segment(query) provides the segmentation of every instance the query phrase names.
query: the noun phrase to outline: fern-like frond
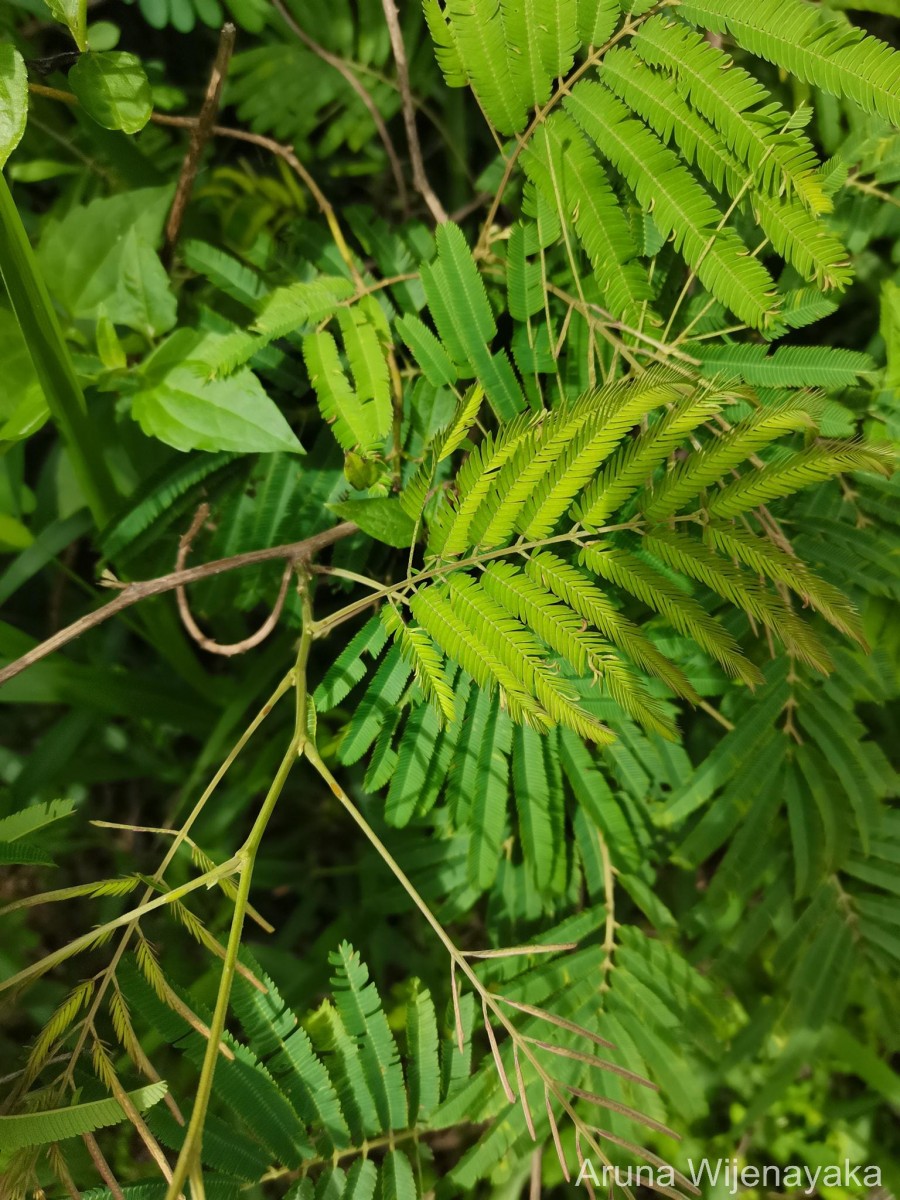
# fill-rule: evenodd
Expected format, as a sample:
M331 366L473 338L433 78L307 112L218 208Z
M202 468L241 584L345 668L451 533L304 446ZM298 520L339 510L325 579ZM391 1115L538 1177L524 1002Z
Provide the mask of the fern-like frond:
M730 483L710 498L708 505L710 514L719 517L733 517L774 499L792 494L797 491L845 472L868 471L884 475L890 472L891 456L875 446L858 443L823 440L799 453L781 452L776 459Z
M729 34L745 49L775 64L805 82L811 83L834 95L849 97L868 112L878 114L895 125L900 125L900 54L886 43L802 0L762 0L749 4L742 0L690 0L680 6L679 12L690 21L718 33Z
M542 309L544 302L544 292L539 263L529 261L529 232L534 242L534 226L519 220L512 228L508 245L506 267L507 289L507 304L510 315L516 321L524 322Z
M525 626L532 630L581 675L593 675L617 704L643 726L668 737L674 737L673 726L661 707L638 680L623 667L608 642L586 628L583 617L515 566L508 563L493 563L482 575L482 583L486 591Z
M336 1006L346 1029L359 1045L359 1056L368 1087L375 1100L382 1129L401 1129L407 1126L407 1099L399 1052L374 984L369 979L368 970L351 946L345 941L329 959L338 970L332 981Z
M696 692L679 668L662 654L639 627L618 610L605 593L588 577L576 567L549 551L543 551L530 557L525 571L531 579L539 582L577 612L643 670L661 680L677 694L690 699L696 699Z
M672 569L698 581L773 632L791 653L823 673L827 673L833 665L827 653L806 624L798 619L779 596L760 584L759 580L745 573L731 561L724 560L707 545L669 529L657 529L643 540L645 548Z
M361 658L366 653L377 659L387 640L384 627L378 617L373 617L350 641L333 664L314 692L313 697L317 712L325 713L340 703L353 687L363 679L367 669Z
M799 129L789 128L791 118L771 98L764 86L746 71L734 65L727 55L683 24L660 15L645 22L632 40L632 46L645 62L674 73L678 85L693 106L718 130L725 144L750 171L760 188L777 194L785 190L795 194L816 214L831 211L832 203L824 189L818 170L820 164L810 141Z
M454 509L445 509L438 522L433 523L428 542L429 551L447 557L458 555L472 544L471 527L477 513L490 495L499 473L528 439L534 436L535 417L529 413L524 413L506 425L495 435L489 434L472 451L458 473L456 483L457 498Z
M500 0L446 0L444 9L459 55L473 90L487 118L500 133L511 135L523 129L527 120L527 99L521 89L521 77L515 65L514 52L508 46Z
M490 647L475 634L451 607L445 589L432 585L419 590L411 600L410 606L416 619L448 656L460 664L482 689L490 691L499 686L510 713L517 719L549 728L551 724L537 702L524 688L521 680L492 653Z
M435 48L435 56L448 86L452 88L459 88L468 85L469 78L461 58L455 35L439 0L423 0L423 8L428 30Z
M492 660L498 661L522 683L527 694L535 696L548 718L547 725L565 724L583 736L602 744L613 739L611 732L579 707L575 692L546 661L539 644L530 631L495 602L477 581L461 573L454 573L449 578L449 591L453 605L465 621L490 648Z
M737 644L725 628L694 599L683 592L652 566L626 551L612 546L601 548L594 546L581 550L581 563L594 573L628 592L662 615L677 630L694 641L715 658L730 674L752 686L762 683L762 677L757 668L742 655Z
M409 679L412 667L395 644L388 650L364 696L359 703L345 732L340 747L341 761L348 764L355 762L368 750L399 699Z
M258 303L256 317L248 330L239 330L226 335L213 343L206 359L211 376L227 375L245 365L275 339L294 333L305 333L311 325L337 312L342 302L352 295L353 288L349 281L340 277L322 277L309 281L301 281L275 289Z
M444 346L462 374L476 374L498 418L510 421L524 406L524 399L505 350L492 353L489 347L497 332L496 324L481 277L460 229L450 221L439 226L436 236L439 257L433 262L422 266L421 273L429 307Z
M573 512L584 526L596 528L619 509L635 492L650 479L655 468L680 446L691 432L719 412L721 403L715 393L707 394L700 391L677 401L670 410L637 436L620 447L585 491Z
M583 81L577 84L563 104L605 157L609 159L633 189L640 203L652 211L654 221L663 236L673 235L674 245L710 292L744 321L755 328L766 328L776 323L775 284L758 259L749 256L738 235L727 225L722 226L722 215L707 192L675 155L611 93L597 82Z
M517 93L529 108L541 106L549 99L554 80L567 72L572 65L579 42L577 27L577 0L500 0L512 71Z
M303 342L303 351L312 384L316 392L322 416L330 424L340 445L347 451L359 449L365 453L375 453L380 450L391 424L392 410L385 358L376 332L357 309L341 309L341 323L347 352L354 375L355 387L351 386L342 366L336 341L328 331L320 331L307 335Z
M7 1152L29 1147L45 1145L92 1132L127 1120L127 1114L117 1099L111 1098L36 1112L10 1115L0 1115L0 1148ZM157 1104L167 1092L167 1083L159 1082L129 1093L128 1101L141 1112Z
M480 889L491 887L496 876L502 845L506 832L510 766L509 757L513 736L513 725L503 706L502 694L483 705L483 719L477 726L479 736L473 742L475 757L472 762L474 791L467 798L469 806L466 823L471 832L468 854L468 871L470 879Z
M422 629L406 624L397 609L389 605L381 611L381 619L388 632L397 642L405 659L413 668L418 683L426 699L433 703L446 721L452 722L456 716L454 692L443 666L441 657L430 638Z
M496 439L488 438L472 453L458 476L456 510L448 513L440 537L432 537L429 547L446 558L476 547L487 548L505 543L516 529L530 539L540 539L548 535L631 428L656 407L682 399L686 386L674 374L660 368L630 382L619 383L562 404L540 417L523 417L506 428Z
M578 29L583 43L589 46L600 47L606 43L616 28L621 18L622 8L618 0L578 0Z
M60 799L31 805L0 819L0 843L13 843L24 837L33 834L51 824L72 814L75 809L75 802L70 799Z
M425 457L403 490L399 499L402 509L415 521L420 520L439 464L461 447L477 418L484 396L482 387L476 384L469 389L457 406L455 413L447 426L439 432L432 442Z
M599 76L601 81L649 124L665 143L673 140L688 163L694 163L716 190L726 189L735 200L743 194L776 252L807 278L813 278L823 287L844 288L852 277L846 248L830 228L792 195L775 195L761 188L747 188L747 171L713 126L692 109L671 78L651 70L630 47L614 47L604 58ZM786 307L781 318L794 328Z
M639 322L642 308L651 296L646 270L637 260L638 251L629 223L602 167L575 122L565 112L556 112L536 131L523 158L524 169L543 195L559 211L560 219L572 223L590 261L607 307L618 317L632 324Z
M774 404L760 407L713 442L677 465L642 497L641 508L649 520L659 520L677 513L704 490L725 477L762 448L787 433L811 428L811 420L801 398L797 397Z
M686 388L663 369L643 375L628 388L614 386L600 392L596 398L591 419L568 444L565 450L543 475L523 511L519 526L526 537L534 541L548 536L579 494L590 482L598 469L632 428L654 409L683 397Z
M440 341L428 327L414 314L405 313L395 322L395 327L414 356L428 381L437 387L454 384L459 376L457 370Z
M842 633L865 645L859 616L848 599L834 586L819 578L799 559L765 538L760 537L738 525L722 526L711 521L703 529L703 538L721 552L745 564L758 574L793 590Z
M717 375L739 379L751 385L769 388L820 388L835 391L855 385L860 375L874 371L875 363L868 354L829 346L782 346L769 353L767 346L747 343L738 345L696 346L690 348L701 361L703 373L710 377Z

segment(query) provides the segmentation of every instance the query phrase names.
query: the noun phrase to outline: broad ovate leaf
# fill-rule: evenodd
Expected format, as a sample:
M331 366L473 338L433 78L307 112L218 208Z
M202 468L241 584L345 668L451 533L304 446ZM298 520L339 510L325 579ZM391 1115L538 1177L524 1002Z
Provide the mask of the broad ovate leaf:
M6 42L0 45L0 170L4 166L23 135L26 125L28 101L26 68L22 57L14 47Z
M176 320L176 302L167 274L156 252L171 199L171 188L142 188L72 207L61 220L51 220L44 229L38 252L39 263L54 299L72 320L96 321L105 314L118 326L128 327L152 339L172 328Z
M144 369L144 385L132 398L132 415L146 433L181 451L193 450L249 452L304 451L301 445L282 414L251 369L242 369L225 378L210 378L210 368L203 351L212 347L216 339L200 337L192 330L180 330L149 359Z
M149 82L139 59L135 55L125 52L84 53L69 74L69 81L83 108L97 123L106 128L132 134L139 132L148 122L152 113L152 96Z

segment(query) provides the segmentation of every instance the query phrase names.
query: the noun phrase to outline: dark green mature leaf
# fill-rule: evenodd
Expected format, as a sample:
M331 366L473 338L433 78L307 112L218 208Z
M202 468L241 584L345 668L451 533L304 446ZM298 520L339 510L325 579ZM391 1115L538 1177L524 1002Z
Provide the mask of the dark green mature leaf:
M416 527L415 523L403 510L399 498L376 497L342 501L329 506L338 516L354 522L365 532L380 541L399 548L408 548L414 539Z
M125 326L152 338L171 329L176 319L176 302L165 271L154 249L159 242L171 198L170 188L139 189L72 207L61 220L53 220L46 226L38 250L38 260L53 297L71 318L93 320L104 314L117 325Z

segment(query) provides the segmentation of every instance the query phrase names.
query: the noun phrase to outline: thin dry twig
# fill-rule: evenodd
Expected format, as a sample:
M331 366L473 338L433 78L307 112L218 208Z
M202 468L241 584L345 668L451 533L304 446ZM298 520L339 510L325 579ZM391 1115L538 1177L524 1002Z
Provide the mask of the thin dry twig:
M96 1140L92 1133L83 1133L82 1137L89 1154L98 1172L115 1200L125 1200L123 1191L111 1169Z
M355 532L358 528L352 521L343 523L298 542L247 552L176 571L153 579L127 583L114 599L64 628L0 670L0 687L29 667L122 611L152 596L163 594L194 582L233 570L272 560L304 561L320 550Z
M297 22L282 0L273 0L273 5L291 32L314 54L341 74L348 84L358 96L368 112L385 149L397 189L399 203L405 211L408 203L406 185L400 160L384 121L373 98L343 59L328 50L312 38Z
M220 33L218 47L204 100L192 132L189 147L184 159L166 225L163 261L170 261L178 238L185 211L189 202L204 150L212 134L221 100L222 91L235 44L236 26L229 22L224 25Z
M513 1049L514 1064L519 1095L521 1102L525 1123L532 1141L536 1141L536 1133L525 1086L518 1053L518 1046L514 1041Z
M293 563L289 560L285 566L275 605L262 625L252 634L236 643L222 644L204 634L197 624L191 612L185 587L181 585L176 588L176 596L179 614L183 624L191 637L200 647L210 653L226 657L237 656L261 644L276 627L282 613L289 583L293 570ZM183 570L194 539L209 515L209 506L204 503L199 506L189 529L181 536L176 562L176 570Z
M532 1153L531 1160L529 1196L529 1200L540 1200L542 1193L542 1160L543 1158L542 1147L537 1147Z
M436 222L442 224L448 220L448 214L434 192L426 173L416 125L415 107L410 84L407 56L395 0L381 0L389 33L396 66L406 133L413 173L414 186L423 199Z
M509 1103L516 1103L516 1095L511 1086L503 1064L495 1034L492 1027L485 998L482 996L482 1004L485 1030L486 1030L491 1051L499 1079Z
M557 1122L554 1113L549 1089L545 1086L545 1102L556 1153L566 1182L571 1182L570 1170L563 1149Z

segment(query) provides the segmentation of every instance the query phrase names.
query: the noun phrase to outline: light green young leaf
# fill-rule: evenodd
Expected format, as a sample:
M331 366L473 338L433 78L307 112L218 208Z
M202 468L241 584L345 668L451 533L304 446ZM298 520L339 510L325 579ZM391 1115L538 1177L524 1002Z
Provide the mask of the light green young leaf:
M87 47L86 29L87 25L87 0L46 0L47 5L54 19L67 26L79 50L84 51Z
M144 370L145 387L133 397L132 415L146 433L179 450L232 450L242 452L302 451L301 445L285 419L253 373L246 368L224 379L210 379L205 350L216 346L214 339L204 342L194 331L183 329L172 337L148 360Z
M37 1113L0 1116L0 1150L9 1151L56 1142L120 1123L126 1119L126 1113L115 1098L101 1100ZM136 1108L143 1111L158 1103L168 1091L166 1083L161 1081L129 1093L129 1098Z
M88 53L83 55L69 73L69 82L85 111L99 124L105 128L132 134L139 132L149 121L152 111L152 96L149 82L140 60L134 55L124 52L112 51L101 53Z
M303 450L297 438L254 374L246 369L226 379L207 381L204 377L206 364L186 362L169 373L156 386L137 394L133 399L132 414L146 433L179 450L232 450L246 453Z
M34 434L45 422L49 414L42 389L26 344L14 315L6 307L0 306L0 361L3 365L3 386L0 390L0 443L16 441Z
M23 58L12 45L4 43L0 45L0 169L2 169L24 133L28 108L27 75Z
M76 806L73 800L61 799L33 805L0 819L0 842L13 842L71 814Z

